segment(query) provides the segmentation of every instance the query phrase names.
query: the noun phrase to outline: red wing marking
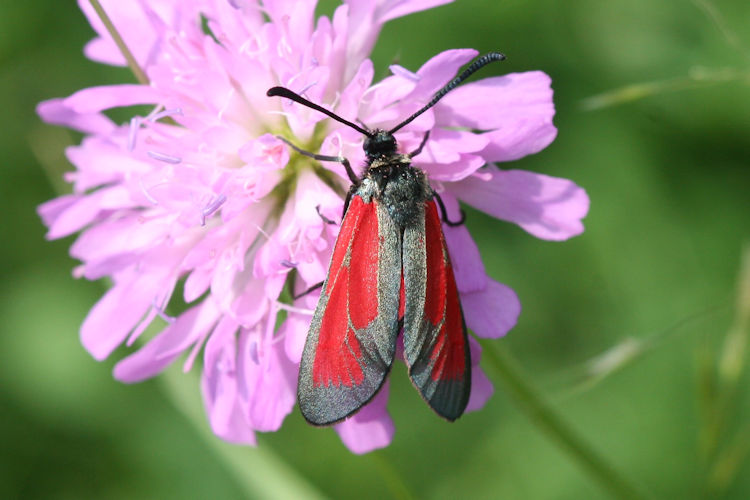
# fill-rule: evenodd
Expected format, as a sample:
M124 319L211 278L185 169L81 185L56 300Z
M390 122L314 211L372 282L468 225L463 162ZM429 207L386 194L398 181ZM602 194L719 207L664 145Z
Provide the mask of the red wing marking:
M309 422L318 425L326 425L339 421L355 412L375 395L381 386L392 364L398 331L399 279L401 272L401 247L398 229L382 206L375 200L365 202L360 195L354 195L343 220L341 229L333 250L328 276L311 323L300 366L298 397L302 413Z
M433 380L443 380L460 379L465 375L466 365L466 352L468 348L458 293L454 275L445 243L440 220L435 203L430 201L426 206L425 215L425 236L427 251L427 276L425 310L425 318L438 330L433 349L430 356L433 363L432 376Z
M327 286L328 302L321 319L318 345L313 364L313 386L343 385L349 387L363 383L364 376L361 366L361 347L354 332L370 325L377 315L378 309L377 284L377 259L379 247L377 211L375 203L364 203L361 197L353 196L334 249Z
M404 352L412 381L424 398L437 413L450 420L454 420L462 414L467 404L470 391L470 356L467 336L455 280L442 229L441 222L435 202L431 200L424 204L424 222L404 230L403 259L405 283Z

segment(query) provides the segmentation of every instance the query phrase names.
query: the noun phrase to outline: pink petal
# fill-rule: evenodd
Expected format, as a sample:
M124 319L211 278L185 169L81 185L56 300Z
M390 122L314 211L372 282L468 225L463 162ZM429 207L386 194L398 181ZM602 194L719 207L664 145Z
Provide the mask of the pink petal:
M487 287L483 290L470 293L462 293L461 298L466 324L477 336L485 338L498 338L503 336L514 327L520 314L521 308L520 301L512 289L487 277Z
M289 313L285 321L280 329L279 334L284 336L285 352L289 359L295 363L299 363L301 359L302 353L310 325L311 315L304 315L296 313ZM315 298L311 303L307 301L311 300L303 298L296 302L296 306L300 308L300 303L306 303L311 309L315 307L315 302L318 298L316 293Z
M71 194L61 196L48 201L42 204L37 207L37 212L45 225L51 227L60 216L60 215L64 213L74 204L80 200L81 196ZM54 237L47 236L48 239L54 239Z
M164 26L153 26L160 23L152 8L159 12L161 17L169 20L171 11L177 12L182 9L177 8L175 2L149 2L153 7L144 7L144 2L134 2L115 0L103 0L102 5L135 57L142 67L147 66L149 55L157 42L156 31L164 32ZM79 6L88 19L90 24L100 36L92 40L85 47L85 54L90 58L100 62L117 65L125 65L126 63L120 51L112 40L102 22L88 0L78 0ZM182 12L183 16L188 17L191 12Z
M151 104L157 103L159 99L159 94L154 88L144 85L126 84L91 87L86 88L76 92L64 100L64 105L79 114L90 114L117 107Z
M515 223L533 235L546 240L564 240L579 234L584 230L581 220L588 213L589 199L585 191L570 180L517 170L503 171L488 167L487 171L446 186L453 193L464 202L495 217Z
M206 292L210 284L212 273L211 274L212 269L208 266L194 269L187 277L184 284L184 290L183 295L186 303L190 303L197 299Z
M99 201L102 195L95 193L88 196L80 197L77 202L72 204L65 210L61 212L49 229L47 235L47 239L53 240L67 236L79 231L92 222L100 212Z
M551 123L529 121L515 123L511 126L482 134L489 140L488 146L480 153L486 162L504 162L516 160L525 156L539 152L550 144L555 138L557 134L557 128Z
M282 343L265 341L259 345L259 335L243 334L240 339L238 359L238 389L247 419L255 430L269 432L278 430L284 419L293 409L296 397L297 368L285 355Z
M151 306L152 299L160 284L149 275L145 275L130 281L121 283L116 285L105 294L90 311L81 327L80 334L82 344L96 360L104 360L116 347L122 343L136 324Z
M464 127L482 130L500 128L516 121L535 120L551 122L555 112L552 99L553 93L549 76L539 70L529 72L513 73L502 76L485 78L477 81L464 83L447 94L440 102L435 114L437 122L442 125Z
M204 367L201 380L201 387L208 417L213 433L230 443L256 445L255 436L244 416L239 401L237 390L236 354L235 333L240 326L225 315L208 339L204 352Z
M364 454L386 446L390 443L395 432L395 427L386 409L389 389L389 385L387 381L374 399L353 416L334 426L336 431L344 444L355 454Z
M478 52L473 49L453 49L444 51L429 59L417 72L419 79L417 86L413 91L413 95L420 95L431 96L440 89L453 78L457 74L459 69L477 56Z
M379 23L384 23L393 19L417 12L450 3L454 0L387 0L379 3L376 18Z
M467 405L466 412L476 411L482 409L494 392L494 387L480 367L480 362L482 350L481 346L473 337L469 336L469 340L471 356L472 372L471 393L469 401Z
M552 122L555 111L553 103L549 77L542 72L531 72L510 74L501 77L489 78L463 85L454 90L445 97L435 109L436 123L442 126L461 127L491 131L483 135L489 142L482 154L486 161L511 161L539 151L548 145L555 137L557 132Z
M137 351L116 364L114 370L114 377L122 382L131 383L143 381L159 373L176 359L184 350L214 327L218 318L216 309L209 299L182 314L171 324Z
M120 208L129 208L133 206L129 199L129 194L127 190L121 187L117 187L101 189L87 196L82 196L76 201L60 212L52 223L46 236L49 239L55 239L67 236L82 229L94 221L103 211Z
M458 289L461 294L476 291L482 291L486 288L488 279L485 270L478 248L465 225L453 226L453 227L443 224L442 226ZM457 200L450 193L442 192L441 198L445 204L449 220L456 221L460 219Z
M168 330L172 330L169 335L164 335L157 347L155 352L156 358L167 357L181 354L213 328L221 316L221 312L211 297L208 297L199 304L189 309L178 317L172 325L165 329L164 333Z
M494 393L494 388L491 382L483 371L479 366L472 367L472 370L471 394L465 412L471 412L481 410L486 404L489 399Z
M46 122L55 125L65 126L84 133L108 135L116 129L116 125L105 115L98 113L81 114L74 111L65 104L65 99L58 98L45 101L38 104L36 110L37 114Z
M424 163L420 162L418 166L424 170L428 175L430 179L448 182L457 182L469 176L475 172L486 163L482 157L472 154L461 154L456 162L452 163Z

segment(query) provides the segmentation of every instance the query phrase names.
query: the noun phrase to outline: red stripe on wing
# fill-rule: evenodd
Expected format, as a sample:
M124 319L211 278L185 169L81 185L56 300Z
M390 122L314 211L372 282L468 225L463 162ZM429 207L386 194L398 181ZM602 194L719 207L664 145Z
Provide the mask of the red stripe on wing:
M322 317L312 370L314 387L341 386L351 387L363 383L364 377L361 362L362 355L360 342L355 335L355 331L365 328L373 322L378 312L377 276L377 258L379 251L378 222L375 204L365 202L358 196L353 196L334 249L325 292L329 297Z
M427 281L426 286L425 319L435 327L439 327L430 356L433 365L431 375L432 380L460 380L466 376L467 344L459 297L454 275L445 243L440 219L435 202L431 201L425 204L425 232Z

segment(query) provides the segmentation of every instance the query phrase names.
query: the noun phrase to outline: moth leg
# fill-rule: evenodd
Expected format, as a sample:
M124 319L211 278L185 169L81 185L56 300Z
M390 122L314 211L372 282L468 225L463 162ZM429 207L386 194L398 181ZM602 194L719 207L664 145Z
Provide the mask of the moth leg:
M300 298L305 296L322 287L324 283L323 281L322 281L318 283L301 292L297 294L292 296L293 301L294 300L298 300Z
M322 155L306 151L293 144L285 138L280 136L276 136L277 138L285 143L297 152L303 155L318 161L338 162L343 165L349 178L353 185L359 185L360 181L359 179L352 169L348 159L340 156L334 156Z
M327 218L326 216L321 213L320 209L320 205L316 205L316 211L318 215L322 220L325 224L334 225L338 224L337 223L337 222Z
M342 219L344 218L343 217L346 213L348 209L354 190L354 184L350 190L349 190L345 199L344 207L343 208Z
M420 144L417 149L410 153L407 155L411 158L420 154L427 141L428 140L430 135L430 131L428 130L425 134Z
M459 209L460 211L460 219L457 221L451 221L447 215L447 211L443 202L439 194L434 192L434 196L440 209L441 213L441 217L443 221L447 226L452 227L463 225L466 219L466 215L463 209Z

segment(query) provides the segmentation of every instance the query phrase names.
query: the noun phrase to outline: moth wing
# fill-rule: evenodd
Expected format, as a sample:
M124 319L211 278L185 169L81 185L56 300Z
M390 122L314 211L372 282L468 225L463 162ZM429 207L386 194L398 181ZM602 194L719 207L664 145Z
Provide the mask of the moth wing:
M418 223L409 226L404 231L402 252L404 281L405 308L404 313L404 355L411 380L424 399L437 414L451 421L461 416L468 402L471 386L471 367L468 339L457 288L436 204L432 199L424 204L424 216L418 217Z
M394 359L398 329L398 314L401 271L401 246L398 228L378 201L365 202L360 196L354 195L342 222L340 233L336 241L327 277L322 287L320 298L313 317L301 360L298 385L298 400L303 416L313 425L327 425L335 423L353 414L374 397L382 385Z

